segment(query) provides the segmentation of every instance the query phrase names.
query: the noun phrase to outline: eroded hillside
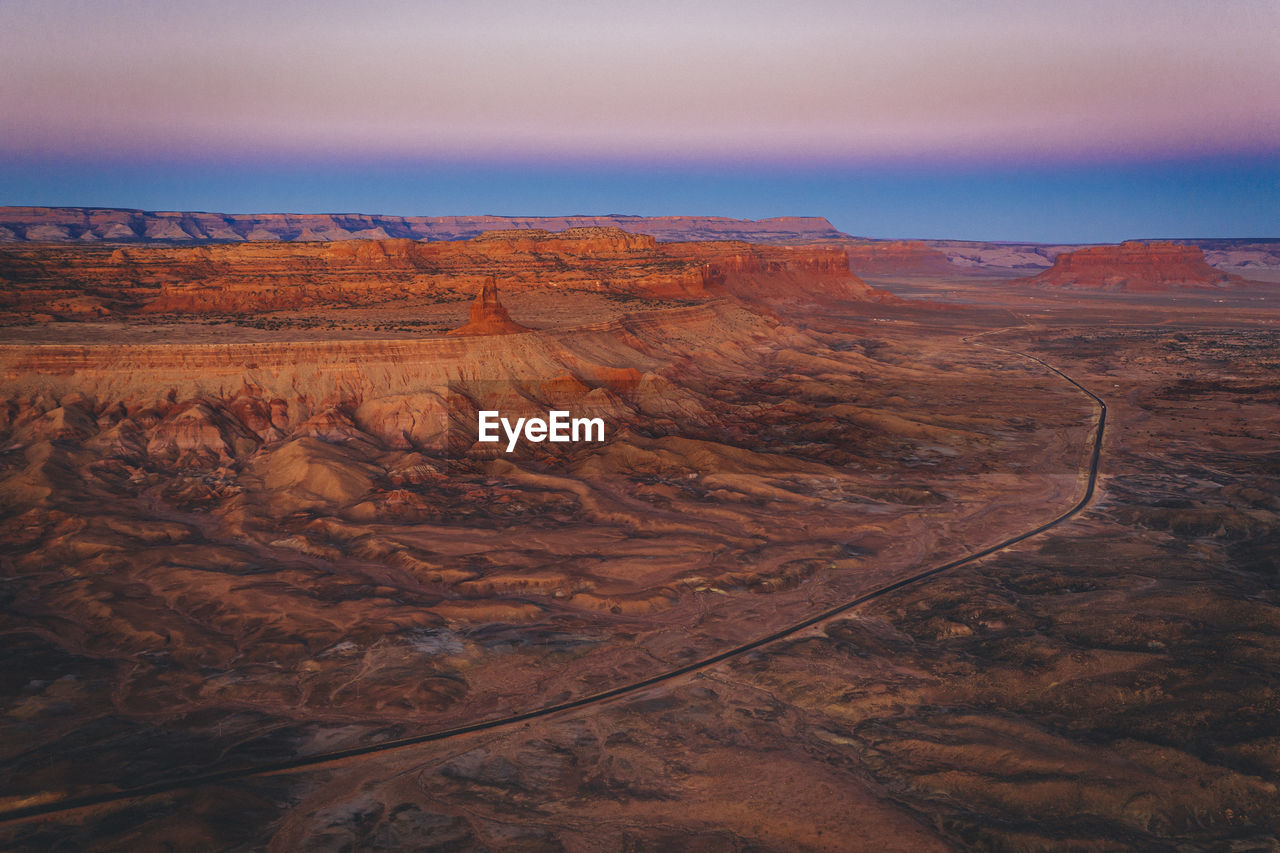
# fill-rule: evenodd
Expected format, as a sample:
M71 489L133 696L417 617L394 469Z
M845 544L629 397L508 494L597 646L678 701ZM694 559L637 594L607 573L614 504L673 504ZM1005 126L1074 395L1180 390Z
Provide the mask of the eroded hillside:
M9 801L128 786L214 768L247 767L283 754L301 756L530 709L660 673L753 637L1026 523L1051 517L1078 499L1092 416L1090 401L1034 363L940 337L921 347L863 321L850 331L811 331L774 312L822 300L831 310L890 311L848 271L843 253L732 245L662 248L641 237L591 234L501 235L443 247L430 263L504 267L502 280L555 304L559 269L571 280L596 265L669 265L697 273L698 304L622 313L605 322L496 335L264 343L10 344L0 349L6 393L0 498L13 594L6 615L14 672L42 672L55 693L29 692L9 710L7 742L28 745L6 756ZM476 442L478 409L525 417L560 408L606 423L604 442L502 446ZM248 272L263 251L292 264L300 246L151 251L171 265L187 251ZM338 254L373 275L388 246L371 242L310 249L315 263ZM167 288L242 292L190 269ZM407 244L385 270L417 269L419 244ZM114 744L150 757L123 760ZM647 266L628 285L646 287ZM53 254L63 269L88 270ZM147 743L174 745L153 756Z

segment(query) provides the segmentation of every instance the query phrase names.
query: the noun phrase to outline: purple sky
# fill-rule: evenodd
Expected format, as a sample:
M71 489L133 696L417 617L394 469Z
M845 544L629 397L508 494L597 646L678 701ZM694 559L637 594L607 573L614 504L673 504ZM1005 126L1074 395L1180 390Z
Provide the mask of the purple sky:
M484 2L313 2L7 0L0 7L0 152L0 192L21 193L0 202L40 203L31 163L55 176L78 168L133 169L145 186L145 164L223 170L232 181L238 164L253 172L311 164L316 174L357 164L438 167L443 163L562 170L575 164L630 169L1017 169L1240 158L1275 162L1280 148L1280 3L1275 0L1095 2L1091 0L874 0L870 2ZM130 205L130 198L94 198L80 203ZM175 197L170 207L198 206L199 198ZM620 197L612 208L626 213L631 199Z

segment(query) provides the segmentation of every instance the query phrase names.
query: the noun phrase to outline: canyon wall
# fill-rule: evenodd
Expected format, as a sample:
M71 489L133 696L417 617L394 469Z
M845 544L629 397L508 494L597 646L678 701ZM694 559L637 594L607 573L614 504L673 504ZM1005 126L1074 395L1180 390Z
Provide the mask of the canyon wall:
M619 296L700 301L728 294L751 300L866 299L876 295L849 270L847 257L838 245L787 247L728 241L665 243L615 228L579 227L556 233L535 229L488 232L470 240L426 243L407 239L364 240L329 243L260 243L182 246L11 245L0 249L0 316L15 320L88 319L150 314L248 313L284 309L375 305L436 294L470 298L491 278L506 292L549 289L588 291Z

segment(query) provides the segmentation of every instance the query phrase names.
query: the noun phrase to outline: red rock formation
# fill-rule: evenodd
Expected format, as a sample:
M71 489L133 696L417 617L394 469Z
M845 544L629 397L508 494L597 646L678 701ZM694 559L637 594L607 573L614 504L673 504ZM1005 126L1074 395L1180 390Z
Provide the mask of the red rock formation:
M571 227L554 234L543 229L520 229L487 231L471 239L470 243L482 245L489 255L547 252L585 257L611 257L626 253L651 252L656 249L656 240L650 235L629 233L616 227Z
M1166 242L1147 242L1131 241L1116 245L1089 247L1058 255L1050 269L1023 281L1038 285L1073 288L1136 291L1164 291L1183 288L1221 288L1243 281L1240 277L1213 268L1206 261L1202 250L1196 246Z
M163 246L130 247L13 245L0 248L0 316L78 319L164 313L245 313L309 307L377 305L430 294L456 294L481 286L488 277L502 278L505 290L559 289L603 292L644 298L701 301L726 293L746 300L789 301L829 298L861 300L878 297L850 271L844 251L839 245L769 246L733 241L666 243L613 228L590 227L550 233L538 229L489 232L467 241L426 243L403 238L326 243L260 243L185 247Z
M506 309L500 304L495 278L488 278L470 309L469 320L464 326L447 333L451 335L464 336L497 335L513 334L532 331L526 327L512 321Z
M872 288L850 271L848 259L840 246L784 247L699 243L710 259L706 268L708 290L724 292L749 302L788 304L840 301L894 301L893 295Z
M920 241L873 241L847 244L845 248L851 270L859 275L953 273L957 271L949 262L944 253Z

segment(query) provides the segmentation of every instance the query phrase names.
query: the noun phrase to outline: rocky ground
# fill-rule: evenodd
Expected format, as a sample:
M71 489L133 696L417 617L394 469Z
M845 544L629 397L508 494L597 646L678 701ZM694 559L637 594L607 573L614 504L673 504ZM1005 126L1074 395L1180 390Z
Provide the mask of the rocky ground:
M1084 395L1017 352L1036 354L1103 396L1110 407L1099 494L1085 512L1053 530L742 655L606 702L447 739L6 823L3 838L14 849L427 849L580 850L1275 849L1280 828L1280 624L1277 577L1280 542L1276 306L1251 294L1229 304L1043 296L989 282L912 279L912 293L964 291L964 308L878 302L764 313L725 301L638 314L609 328L431 341L389 352L361 350L361 385L337 366L354 351L331 347L261 362L244 391L217 396L238 356L187 385L177 369L195 353L135 351L126 383L84 352L9 353L8 369L26 377L65 369L11 399L5 458L6 808L366 745L563 700L660 673L1051 519L1079 499L1095 409ZM591 401L628 426L604 446L504 458L476 447L455 421L487 394L511 400L513 384L467 374L470 357L526 370L514 396ZM440 386L438 420L404 420L428 401L370 392L371 382L404 391ZM338 383L353 395L325 405L318 389Z

